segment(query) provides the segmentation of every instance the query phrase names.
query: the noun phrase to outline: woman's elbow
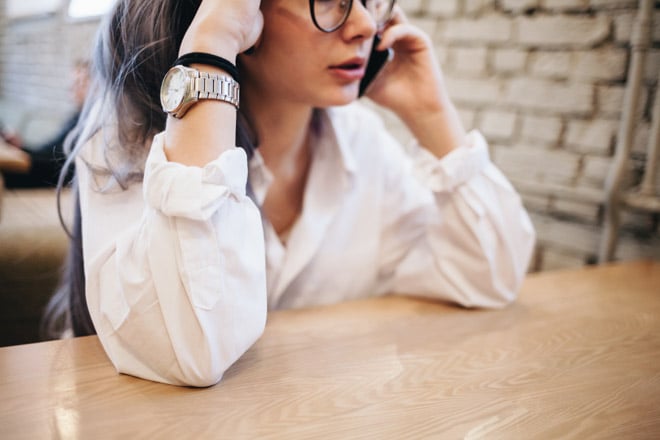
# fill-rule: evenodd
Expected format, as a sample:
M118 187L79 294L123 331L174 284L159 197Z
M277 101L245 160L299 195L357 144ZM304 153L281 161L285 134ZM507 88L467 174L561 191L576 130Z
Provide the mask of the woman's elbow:
M252 317L248 326L244 325L239 329L226 326L218 331L205 333L200 340L169 340L166 347L153 347L152 353L146 354L141 350L142 355L138 356L132 355L136 351L124 351L122 356L113 356L112 360L118 372L149 380L178 386L205 387L213 386L221 381L226 371L251 348L263 333L265 326L265 312L263 318Z
M262 335L265 328L265 310L263 314L253 315L248 320L250 324L234 322L236 327L232 330L226 328L225 331L234 335L230 342L225 335L218 335L210 334L204 343L205 347L202 353L198 353L194 356L189 356L184 359L179 355L179 363L180 382L185 385L196 387L205 387L212 386L221 381L226 371L248 351Z
M215 366L210 364L210 366L197 374L187 374L178 378L176 385L202 388L214 386L221 381L226 371L231 365Z
M460 283L455 280L455 284L461 286L462 294L457 295L462 306L469 308L478 308L501 309L506 307L515 302L518 297L521 286L526 274L529 262L528 252L531 256L531 251L520 249L515 252L509 252L509 256L501 255L495 259L485 258L481 263L481 270L472 270L465 274Z
M488 308L503 308L511 304L518 298L519 292L529 268L535 245L536 235L534 228L526 214L516 237L512 237L499 246L499 252L489 258L489 276L484 278L486 296L490 299Z
M491 283L487 285L483 283L476 283L470 290L466 289L457 301L462 307L474 309L502 309L508 306L516 300L518 295L518 288L503 285L498 283Z
M516 301L519 295L519 292L528 270L534 245L533 234L531 238L524 246L512 253L508 259L509 263L502 263L497 267L491 268L491 276L487 278L487 285L483 287L487 298L489 299L487 307L500 309L505 307Z

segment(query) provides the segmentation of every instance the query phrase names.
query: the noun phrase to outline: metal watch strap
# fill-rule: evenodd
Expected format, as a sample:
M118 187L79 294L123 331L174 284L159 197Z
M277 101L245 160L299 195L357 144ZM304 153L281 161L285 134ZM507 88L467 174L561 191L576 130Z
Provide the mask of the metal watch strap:
M224 101L234 105L238 110L240 101L240 86L232 77L198 71L198 76L194 79L193 92L198 93L198 99L214 99Z

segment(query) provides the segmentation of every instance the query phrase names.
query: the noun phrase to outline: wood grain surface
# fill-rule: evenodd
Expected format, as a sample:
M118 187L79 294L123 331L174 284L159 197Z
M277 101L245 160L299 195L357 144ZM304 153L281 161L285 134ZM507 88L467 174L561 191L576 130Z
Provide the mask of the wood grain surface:
M518 303L500 311L466 310L425 300L397 297L377 298L312 309L271 312L265 334L254 347L229 370L220 384L204 389L174 387L116 374L95 336L0 349L0 439L194 438L327 439L363 438L384 439L660 439L660 262L640 262L532 275L525 283Z

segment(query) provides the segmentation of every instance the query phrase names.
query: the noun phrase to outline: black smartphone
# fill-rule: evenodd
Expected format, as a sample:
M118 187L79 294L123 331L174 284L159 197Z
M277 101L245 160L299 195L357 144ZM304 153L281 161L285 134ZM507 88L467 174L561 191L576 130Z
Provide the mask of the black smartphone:
M367 63L365 74L360 83L359 92L359 96L363 96L369 86L386 63L391 57L391 49L380 51L376 50L376 48L380 42L380 38L376 34L373 44L369 59Z

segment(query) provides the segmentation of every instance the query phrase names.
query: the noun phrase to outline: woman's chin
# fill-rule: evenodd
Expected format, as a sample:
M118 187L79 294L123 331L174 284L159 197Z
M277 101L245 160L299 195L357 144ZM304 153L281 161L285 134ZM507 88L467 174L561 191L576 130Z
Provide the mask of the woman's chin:
M325 99L325 105L319 106L320 107L330 107L347 105L357 100L359 91L359 86L360 85L356 84L343 87Z

